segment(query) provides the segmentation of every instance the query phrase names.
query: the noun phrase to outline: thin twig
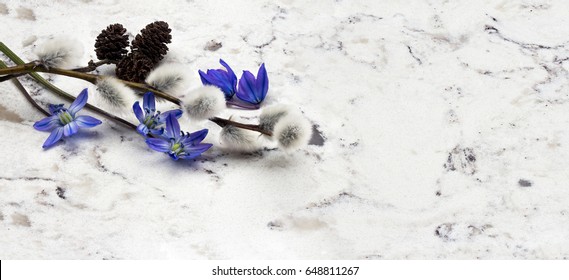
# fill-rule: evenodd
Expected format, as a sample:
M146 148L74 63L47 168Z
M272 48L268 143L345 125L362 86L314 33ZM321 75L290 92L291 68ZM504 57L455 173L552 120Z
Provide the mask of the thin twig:
M51 114L42 107L31 97L27 91L19 81L15 78L13 78L12 81L16 87L20 90L27 100L37 109L42 113L47 116L51 116ZM0 60L0 68L5 68L8 66L3 62L5 61Z
M227 119L223 119L218 117L214 117L209 119L211 121L217 124L218 126L223 127L230 125L240 128L255 131L263 134L268 136L272 136L272 132L261 129L259 125L245 124L232 121Z
M0 77L0 82L2 82L15 78L26 75L28 73L22 73L18 74L11 74Z
M117 61L105 59L106 60L103 60L95 62L92 60L89 61L87 66L78 68L72 69L72 71L81 72L91 72L95 70L100 66L107 64L115 64L118 62Z

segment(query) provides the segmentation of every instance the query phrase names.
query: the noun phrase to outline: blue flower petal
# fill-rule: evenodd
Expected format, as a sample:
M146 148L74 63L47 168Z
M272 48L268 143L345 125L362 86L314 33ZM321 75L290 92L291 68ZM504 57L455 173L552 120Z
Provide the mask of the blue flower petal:
M171 110L166 112L166 113L173 114L176 119L178 119L182 116L183 112L181 109L174 109L176 110Z
M146 136L149 132L149 131L148 127L144 124L139 124L137 127L137 133L138 131L141 135Z
M176 161L180 158L177 154L173 153L168 153L169 156L175 161Z
M205 85L211 85L216 86L223 90L225 90L223 87L223 81L226 77L222 75L221 76L216 72L220 71L224 71L222 70L208 69L206 74L202 71L200 75L201 75L202 83Z
M101 124L103 122L93 117L84 115L82 115L77 117L76 117L75 121L77 125L78 126L84 128L88 128L96 126Z
M75 114L76 113L84 107L87 102L88 96L87 88L86 88L82 90L82 91L73 102L70 106L68 110L71 115L74 116Z
M197 131L190 134L189 137L183 140L182 143L185 146L194 146L198 144L202 141L204 140L208 133L208 129L203 129L198 131Z
M133 111L136 117L139 121L139 122L143 123L144 121L144 115L142 110L139 104L139 101L136 101L133 105Z
M57 127L56 129L52 131L50 135L43 144L43 146L41 146L45 149L50 147L56 143L62 138L64 134L64 131L63 127Z
M152 149L159 152L169 152L170 150L170 142L166 140L159 138L147 138L146 141L147 145Z
M155 97L153 93L151 92L146 92L143 97L143 107L150 112L154 112L156 110L155 103Z
M165 136L169 138L178 139L180 136L180 128L179 123L175 117L171 114L169 114L166 119L166 130L164 134Z
M226 95L227 96L232 96L234 93L233 81L231 79L228 75L228 73L222 70L208 70L208 74L211 73L211 75L217 82L213 84L215 85L221 89Z
M155 118L157 125L165 123L166 119L168 115L173 114L176 119L178 119L182 116L183 112L182 110L178 109L173 109L175 110L170 110L160 114Z
M164 128L159 128L161 129L149 129L150 134L157 136L159 136L163 134L164 132Z
M203 85L213 85L211 81L209 80L209 76L201 70L198 71L198 72Z
M237 77L233 71L226 62L221 59L220 58L219 63L226 68L229 75L228 74L229 78L230 78L234 80L234 86L236 86Z
M256 87L256 83L255 78L251 72L247 71L243 71L242 76L239 81L239 86L238 90L236 94L239 99L248 103L255 104L261 103L259 102L255 92Z
M259 69L257 75L256 86L257 94L257 98L259 103L263 101L265 98L268 91L269 86L269 82L267 72L265 68L265 64L263 63Z
M58 111L62 109L64 105L62 104L49 104L49 110L52 115L55 115Z
M137 132L146 137L148 134L156 136L159 136L163 134L164 132L164 128L156 129L149 129L146 125L142 124L139 124L137 128Z
M212 144L207 143L203 143L195 146L189 147L187 147L184 151L187 153L181 156L184 159L191 159L195 158L199 156L213 146Z
M61 126L58 116L51 116L43 119L34 123L33 127L37 130L42 131L51 131L53 128Z
M64 136L68 137L73 135L73 134L77 133L77 132L79 128L76 122L74 121L71 122L67 124L63 127L64 135Z

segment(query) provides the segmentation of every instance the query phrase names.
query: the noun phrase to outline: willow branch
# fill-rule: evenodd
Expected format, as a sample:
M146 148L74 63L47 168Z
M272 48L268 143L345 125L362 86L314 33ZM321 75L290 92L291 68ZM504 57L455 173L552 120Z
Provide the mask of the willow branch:
M214 117L209 119L211 121L215 123L221 127L225 127L225 126L229 125L244 129L255 131L263 134L268 136L272 136L272 132L261 129L259 125L245 124L233 121L227 119L223 119L218 117Z
M95 62L94 63L92 59L88 62L88 66L72 69L72 71L79 72L91 72L95 70L99 67L106 64L116 64L117 62L118 61L110 60L103 60ZM28 74L27 72L21 72L23 73L15 74L11 74L0 77L0 82L3 82L10 79L19 77Z
M38 74L34 72L30 72L29 75L46 88L56 94L70 101L70 102L75 101L76 97L60 89L42 77ZM89 104L86 104L86 108L87 108L103 116L127 127L134 129L136 129L137 126L133 124L128 121L116 116L109 113L99 108ZM24 61L20 58L8 48L0 41L0 50L7 56L15 63L19 66L25 65ZM34 65L36 63L31 63ZM1 71L5 69L0 69Z
M66 76L84 80L96 85L98 79L106 77L107 76L78 72L71 70L50 67L50 68L43 65L32 62L30 63L22 64L4 69L0 69L0 75L41 72ZM145 84L117 79L120 82L130 87L143 91L151 91L157 96L178 105L182 104L181 100L171 95L158 90Z

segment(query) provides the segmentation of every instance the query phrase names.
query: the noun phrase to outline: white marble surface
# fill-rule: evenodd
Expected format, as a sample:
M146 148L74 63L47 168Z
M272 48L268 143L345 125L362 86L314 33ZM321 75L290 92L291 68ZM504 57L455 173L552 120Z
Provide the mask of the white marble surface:
M569 257L569 1L298 1L176 1L175 5L148 1L0 1L1 40L29 60L35 45L49 35L62 33L75 36L85 44L85 62L95 56L91 46L100 29L118 21L135 34L153 20L169 21L174 39L168 59L186 65L194 87L199 85L198 69L218 68L217 59L223 58L238 72L266 63L271 83L267 104L284 103L300 106L308 118L318 126L326 142L289 155L277 150L240 155L229 154L216 147L195 163L173 162L166 156L149 150L137 134L107 120L96 129L86 131L44 152L40 146L48 134L33 130L32 123L42 117L28 105L11 83L0 83L0 259L146 259L150 258L229 259L562 259ZM78 93L85 83L55 76L52 81L69 92ZM183 128L210 127L209 142L216 143L219 130L213 124L183 122ZM56 102L52 96L28 81L24 83L41 102ZM227 111L225 115L255 117L258 112ZM206 48L212 39L222 45L216 50Z

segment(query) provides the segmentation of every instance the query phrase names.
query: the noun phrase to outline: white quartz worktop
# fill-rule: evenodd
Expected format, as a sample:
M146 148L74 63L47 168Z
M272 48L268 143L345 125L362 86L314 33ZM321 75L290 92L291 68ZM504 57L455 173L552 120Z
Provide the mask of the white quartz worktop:
M265 259L563 259L569 256L569 1L349 1L345 0L215 1L14 1L0 0L1 40L28 61L33 59L33 47L52 34L67 34L80 40L85 46L84 62L95 58L93 46L96 35L109 24L120 22L134 35L148 23L161 19L170 23L173 38L167 59L186 65L194 88L200 85L197 69L219 68L218 59L225 59L239 75L244 68L255 71L261 62L266 64L271 85L265 105L284 103L298 107L318 128L310 146L292 154L271 148L248 154L230 153L215 147L194 162L172 162L168 156L150 150L136 133L108 120L45 151L40 147L48 134L34 130L32 124L43 116L24 100L11 82L0 83L0 258L5 259ZM21 81L41 104L58 101L53 95L28 80ZM218 126L184 120L181 125L189 130L210 128L206 142L217 144ZM76 95L87 84L72 79L50 76L54 84ZM242 116L254 123L259 112L227 110L223 117Z

